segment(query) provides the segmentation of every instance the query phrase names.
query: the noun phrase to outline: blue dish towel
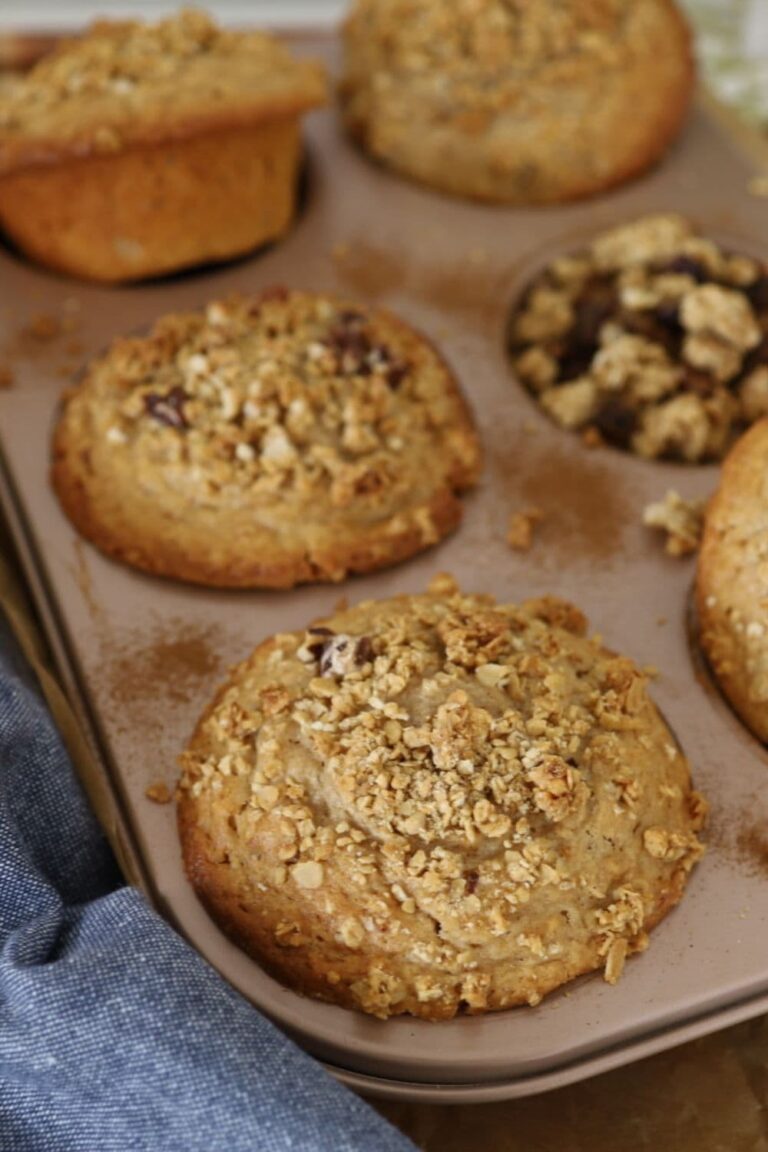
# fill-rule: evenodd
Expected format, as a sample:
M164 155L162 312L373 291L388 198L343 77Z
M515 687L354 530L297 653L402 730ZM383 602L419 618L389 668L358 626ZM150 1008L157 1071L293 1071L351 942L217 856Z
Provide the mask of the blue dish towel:
M88 806L35 681L0 614L0 1152L247 1152L343 1152L406 1152L414 1146L358 1098L337 1083L234 991L122 881L108 846Z

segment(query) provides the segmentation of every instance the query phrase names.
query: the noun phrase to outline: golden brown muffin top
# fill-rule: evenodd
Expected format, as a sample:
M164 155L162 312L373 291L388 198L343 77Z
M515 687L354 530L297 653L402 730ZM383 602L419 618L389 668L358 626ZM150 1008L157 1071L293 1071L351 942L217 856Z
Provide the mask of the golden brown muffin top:
M156 142L218 127L292 115L325 102L326 90L324 71L316 61L297 60L272 37L261 32L220 30L204 12L185 8L176 15L157 23L98 21L81 37L67 40L37 64L21 82L0 98L0 172L67 155L116 152L128 144Z
M644 30L643 6L636 0L560 0L556 3L538 4L524 0L357 0L348 22L348 30L370 37L367 54L381 71L410 76L432 74L436 86L448 85L453 99L459 94L469 107L497 112L518 99L533 77L554 81L559 73L592 71L597 84L601 69L619 67L632 52L629 32ZM652 6L672 8L665 0Z
M586 619L567 602L545 597L516 606L461 592L445 575L433 581L428 595L359 604L298 632L269 639L237 670L201 722L183 761L181 822L188 868L214 914L236 902L259 907L254 925L229 923L253 953L275 962L275 948L289 948L278 968L304 988L381 1015L404 1011L435 1018L454 1014L461 1001L478 1011L539 1000L546 991L584 970L605 965L608 980L617 979L626 954L645 946L644 932L679 898L686 876L702 850L697 838L705 806L690 786L687 763L647 694L647 679L634 664L586 636Z
M304 579L341 579L348 570L362 571L393 562L433 543L455 526L462 513L458 494L474 484L482 455L472 420L452 373L430 342L392 314L331 296L276 288L254 296L211 302L203 312L165 316L147 336L117 340L69 395L55 437L54 482L68 512L82 532L108 552L162 574L232 586L286 586Z
M224 503L240 496L291 491L305 499L324 499L337 510L354 506L359 517L367 498L400 491L400 478L415 465L423 472L434 466L419 457L439 440L451 468L464 479L475 472L479 453L475 437L463 427L454 428L458 403L442 359L422 337L385 312L367 310L333 297L275 288L253 297L236 296L209 304L203 312L163 316L147 336L119 339L74 393L72 404L88 410L91 432L109 445L114 456L127 455L133 468L151 460L174 477L173 487L205 499L220 497Z

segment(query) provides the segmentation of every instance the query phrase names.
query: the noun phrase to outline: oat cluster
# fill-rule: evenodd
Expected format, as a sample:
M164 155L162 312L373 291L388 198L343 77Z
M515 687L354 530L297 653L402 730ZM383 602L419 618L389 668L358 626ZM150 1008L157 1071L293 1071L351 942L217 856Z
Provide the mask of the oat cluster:
M544 598L519 607L496 605L490 597L462 596L449 578L440 578L427 596L366 604L299 634L278 636L238 670L185 755L182 793L217 840L225 818L237 829L236 846L227 848L241 897L247 900L247 871L293 915L273 915L268 939L250 950L314 948L319 956L331 924L324 995L341 995L378 1016L401 1011L442 1015L536 1001L552 986L589 967L605 966L608 980L618 979L625 956L646 946L645 928L658 916L659 874L665 873L665 892L678 888L702 850L695 835L703 809L689 787L684 761L648 699L645 677L633 664L586 638L584 617L567 603ZM309 927L300 894L309 889L324 928Z
M704 501L694 500L687 500L674 490L669 489L661 500L648 504L643 511L643 523L648 527L659 530L665 534L665 551L672 557L684 557L698 550L703 531L705 507Z
M582 430L644 457L696 462L721 459L742 428L768 413L768 273L758 261L728 252L711 240L698 235L689 221L675 215L650 216L600 235L586 251L554 260L526 291L510 326L510 346L517 374L555 421L565 428Z

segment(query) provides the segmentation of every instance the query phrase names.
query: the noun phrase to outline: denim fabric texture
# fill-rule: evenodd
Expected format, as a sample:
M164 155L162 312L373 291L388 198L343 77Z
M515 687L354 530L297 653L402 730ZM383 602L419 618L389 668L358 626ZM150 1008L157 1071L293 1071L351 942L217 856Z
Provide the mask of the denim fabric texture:
M0 1152L281 1152L288 1149L304 1152L406 1152L414 1147L363 1102L337 1083L234 991L122 880L109 848L87 804L54 724L4 620L0 617Z

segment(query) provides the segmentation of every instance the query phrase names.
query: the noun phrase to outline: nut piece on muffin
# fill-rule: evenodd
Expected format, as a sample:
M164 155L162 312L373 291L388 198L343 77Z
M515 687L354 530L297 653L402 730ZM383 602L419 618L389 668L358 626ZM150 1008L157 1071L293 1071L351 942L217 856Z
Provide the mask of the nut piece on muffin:
M758 739L768 744L768 520L768 421L760 420L736 443L723 465L719 486L707 507L697 569L696 602L701 646L716 678L735 711Z
M300 149L300 114L326 101L326 77L319 63L296 59L273 38L262 33L222 31L201 11L186 10L153 26L137 22L95 22L83 37L65 41L0 98L0 225L24 253L56 270L98 281L121 281L154 276L192 265L237 256L284 234L294 217Z
M107 554L151 573L213 586L286 588L303 581L341 581L348 573L369 571L398 562L436 543L460 523L462 493L473 485L480 470L480 450L471 415L451 371L430 342L392 314L324 295L274 289L258 295L211 303L203 312L163 317L146 337L117 340L66 399L54 437L53 482L63 506L78 530Z
M517 0L355 0L344 28L344 66L340 91L346 128L370 154L396 170L440 190L466 197L518 205L560 202L592 195L643 172L660 158L680 131L688 109L694 77L689 31L681 13L670 0L563 0L556 4Z
M406 1012L432 1021L538 1002L549 992L582 973L598 969L614 984L628 955L646 949L649 930L680 900L691 869L703 852L698 836L706 805L691 788L688 764L647 693L646 679L633 663L588 638L583 614L566 602L545 597L516 605L498 605L489 596L463 595L449 577L434 580L428 594L365 602L297 632L266 639L233 673L202 718L184 755L178 795L179 825L186 871L204 905L223 930L279 979L303 993L384 1018Z
M551 261L526 289L510 320L509 347L516 374L556 423L644 457L693 463L720 460L744 427L768 413L768 271L762 262L730 251L696 232L691 222L673 213L645 217L598 235L588 248Z

